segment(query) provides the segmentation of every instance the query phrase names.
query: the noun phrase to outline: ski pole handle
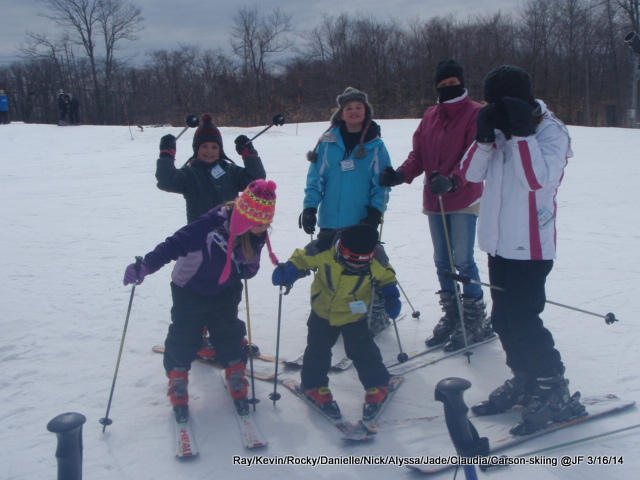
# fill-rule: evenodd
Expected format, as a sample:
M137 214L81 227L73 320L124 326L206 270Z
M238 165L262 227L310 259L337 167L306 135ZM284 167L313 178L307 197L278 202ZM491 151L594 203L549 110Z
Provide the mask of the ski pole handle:
M187 129L197 127L199 124L199 120L197 116L195 115L188 115L185 121L186 125L183 129L176 137L176 141L178 140Z

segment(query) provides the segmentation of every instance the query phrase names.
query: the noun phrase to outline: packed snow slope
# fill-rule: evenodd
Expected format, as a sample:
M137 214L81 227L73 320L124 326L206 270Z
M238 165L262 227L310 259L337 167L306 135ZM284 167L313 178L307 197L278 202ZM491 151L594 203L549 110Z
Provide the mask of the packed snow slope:
M45 426L57 414L73 411L84 414L84 478L94 480L142 480L211 478L312 479L416 479L416 474L395 465L377 466L234 465L232 457L306 458L352 456L357 460L386 455L404 457L453 453L446 432L421 418L443 414L442 404L433 400L436 382L451 376L466 378L474 385L464 394L468 405L483 399L510 375L498 341L475 349L470 361L460 355L407 374L406 381L385 413L377 439L365 444L342 443L339 432L280 386L282 397L275 405L267 398L274 384L256 381L256 418L270 445L258 451L244 451L232 407L215 368L194 363L190 387L192 421L201 456L185 462L175 459L172 446L173 426L161 356L150 349L165 340L170 308L170 265L149 277L136 289L111 410L112 425L104 433L98 421L105 414L131 291L121 283L125 267L138 255L144 255L186 222L184 198L157 190L154 174L160 136L181 130L175 127L141 128L102 126L63 127L16 123L0 127L0 203L1 219L0 388L0 460L2 480L54 478L56 438ZM548 304L543 316L563 356L572 388L586 396L613 393L624 399L640 401L640 337L635 290L640 284L640 228L638 220L640 130L570 127L575 157L569 161L558 197L558 258L548 280L547 299L601 314L614 311L620 322L607 326L603 319ZM397 325L405 351L420 350L441 314L435 293L438 288L426 218L421 212L422 181L392 189L381 237L409 302L422 314L414 320L407 298L403 298L404 317ZM305 155L327 126L327 122L274 127L254 141L269 175L278 185L278 206L272 233L273 248L282 261L310 240L297 226L308 164ZM486 474L495 479L626 479L640 468L640 429L555 451L548 456L623 456L624 465L590 465L509 467ZM276 354L279 289L271 285L272 266L264 259L259 276L249 281L249 313L242 301L240 318L250 318L253 339L266 354ZM300 280L283 300L279 357L296 359L305 347L310 277ZM640 422L640 413L635 409L539 438L504 453L513 455ZM331 375L331 386L347 420L359 418L364 394L354 369ZM379 122L395 167L406 158L418 120L388 120ZM392 327L377 337L386 360L395 359L399 349ZM233 154L233 140L238 134L254 135L264 127L221 129L228 153ZM193 129L178 140L177 164L182 165L190 155ZM483 279L487 280L486 255L478 250L476 257ZM299 372L285 369L284 375L298 378ZM452 478L452 471L437 478ZM336 345L335 356L344 355Z

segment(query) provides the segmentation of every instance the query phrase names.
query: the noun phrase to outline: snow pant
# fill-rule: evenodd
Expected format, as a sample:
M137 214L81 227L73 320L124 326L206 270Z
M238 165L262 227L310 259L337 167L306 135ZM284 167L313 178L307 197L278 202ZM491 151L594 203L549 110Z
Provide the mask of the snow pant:
M491 284L505 289L505 291L491 289L492 307L491 318L494 331L498 334L506 355L506 363L513 371L525 372L535 377L549 377L564 373L564 367L550 331L545 328L539 315L544 309L546 299L545 290L546 279L553 266L553 260L515 260L489 255L488 260L489 279Z
M171 282L173 305L171 311L171 324L165 341L164 368L168 372L178 366L189 370L192 362L196 359L197 353L202 347L202 339L203 327L207 328L210 334L210 340L217 353L216 358L221 360L224 366L228 366L229 361L240 359L247 361L242 348L242 341L246 333L245 323L237 318L238 312L238 306L242 297L242 284L238 281L219 295L213 296L203 296L187 290Z
M9 112L7 111L0 111L0 124L8 124L10 123L9 118Z
M69 123L73 125L78 125L81 123L79 113L79 109L77 108L72 108L69 112Z
M468 213L444 214L455 268L460 275L467 276L473 280L480 281L479 271L474 258L474 248L476 233L477 215ZM451 270L451 264L445 231L441 214L428 213L429 226L434 252L434 261L440 285L442 291L451 293L455 292L454 280L444 277L444 273ZM463 293L469 297L482 298L483 293L480 285L471 282L463 286Z
M359 379L365 389L388 384L390 375L383 363L382 356L378 347L374 341L365 317L358 321L339 326L331 326L328 320L322 318L312 311L307 322L308 329L307 346L304 353L301 380L305 389L328 386L329 382L328 373L330 369L332 354L331 350L337 341L340 334L342 334L344 346L347 357L351 359L357 371Z

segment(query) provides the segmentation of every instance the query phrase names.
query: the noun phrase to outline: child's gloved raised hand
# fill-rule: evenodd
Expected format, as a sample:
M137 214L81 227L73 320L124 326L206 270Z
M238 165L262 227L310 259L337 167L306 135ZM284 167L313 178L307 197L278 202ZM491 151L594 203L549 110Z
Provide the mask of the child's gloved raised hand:
M298 279L298 270L296 266L290 262L280 263L274 270L272 276L272 282L274 286L283 286L289 288L291 288L296 280Z
M159 150L160 148L160 157L166 157L175 158L176 150L176 136L169 134L162 136L160 143Z
M395 285L388 285L382 289L382 294L384 298L385 304L385 311L391 319L396 319L400 313L402 306L400 299L400 293L398 287Z
M249 138L245 135L239 135L234 141L236 150L238 154L242 156L243 160L246 157L258 156L258 152L257 152Z

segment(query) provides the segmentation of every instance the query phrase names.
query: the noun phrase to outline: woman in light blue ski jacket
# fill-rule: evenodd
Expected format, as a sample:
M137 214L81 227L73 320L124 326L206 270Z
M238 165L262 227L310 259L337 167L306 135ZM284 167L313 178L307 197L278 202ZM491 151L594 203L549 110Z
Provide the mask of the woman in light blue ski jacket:
M302 215L300 217L300 226L309 234L314 233L318 213L317 223L321 230L319 236L323 233L360 223L366 223L375 228L379 226L388 198L387 188L379 186L379 174L386 167L391 165L389 154L380 136L380 126L372 120L372 110L364 93L353 88L349 88L337 98L339 108L332 117L330 129L322 135L315 149L306 156L311 162L308 171Z

